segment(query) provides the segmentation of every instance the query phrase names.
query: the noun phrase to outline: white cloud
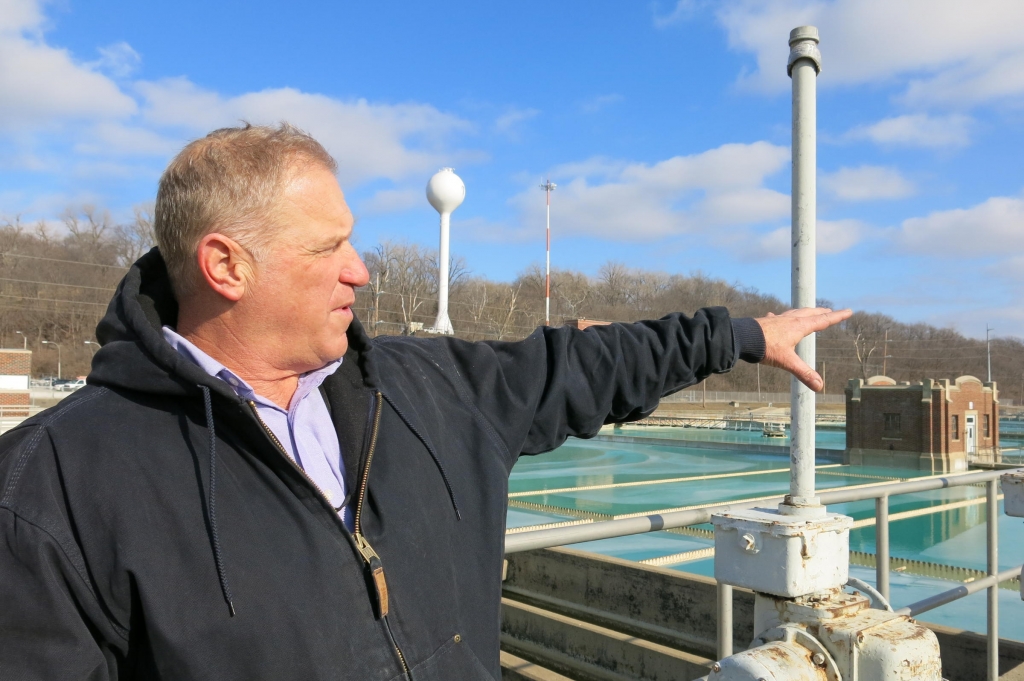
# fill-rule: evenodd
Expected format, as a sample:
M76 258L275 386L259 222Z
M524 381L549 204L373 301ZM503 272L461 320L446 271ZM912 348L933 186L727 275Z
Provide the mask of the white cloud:
M775 229L767 233L759 235L750 233L736 236L729 243L744 261L789 258L792 251L791 239L792 235L792 228L787 226ZM818 254L834 254L843 252L860 242L868 230L861 221L850 219L833 221L817 220L816 246Z
M1019 197L994 197L969 208L934 212L924 217L911 218L904 221L896 234L896 242L913 253L953 257L995 256L1024 252L1024 198Z
M74 145L74 152L91 155L130 156L169 156L176 152L181 145L179 140L168 138L148 128L124 124L118 121L101 121L83 134L79 142Z
M861 84L904 78L914 79L905 96L913 103L940 103L959 106L1024 94L1024 35L1019 28L1024 22L1024 4L1016 0L899 0L729 0L717 13L733 48L754 54L758 68L739 77L743 85L766 91L778 91L789 87L785 67L788 52L787 35L793 27L808 24L818 26L822 38L823 84Z
M452 138L473 128L466 120L421 103L373 103L363 99L343 100L284 87L229 96L205 89L184 77L152 81L128 81L141 64L141 56L124 41L98 49L101 58L92 62L80 61L66 49L49 44L44 33L46 19L39 0L0 0L0 137L13 152L5 154L3 166L65 176L139 176L141 162L150 164L155 171L187 141L218 127L236 125L242 120L271 124L286 120L315 135L339 161L339 178L345 187L380 178L398 181L445 166L482 160L482 153L453 149ZM125 157L134 157L140 160L127 165ZM534 115L526 110L519 118Z
M538 116L540 111L533 108L525 109L512 109L500 116L495 120L494 127L496 131L502 134L513 136L517 133L517 128L523 123Z
M26 30L39 30L44 20L41 10L40 3L36 0L3 0L0 4L0 34L15 33Z
M901 174L897 169L877 166L863 165L855 168L844 167L833 173L824 173L820 178L820 184L825 191L844 201L866 201L882 199L899 199L912 195L915 191L914 185Z
M451 151L446 144L453 133L468 131L471 126L466 121L425 104L373 104L364 99L345 101L289 88L271 89L229 97L199 87L182 77L154 82L139 82L137 88L144 102L142 116L149 125L182 129L194 135L219 127L234 125L243 119L256 124L272 124L287 120L315 136L338 159L340 180L344 186L378 178L397 180L447 164L480 159L478 154Z
M944 116L932 116L925 114L909 114L883 119L871 125L854 127L842 137L851 140L868 140L883 146L891 146L933 148L962 147L969 144L973 119L960 113Z
M789 149L764 142L750 144L729 144L695 155L674 157L654 164L630 163L599 158L559 166L552 170L551 179L559 184L552 200L552 220L560 235L581 234L626 241L651 239L713 227L760 223L789 215L790 197L764 186L765 180L786 166L789 159ZM523 224L542 224L544 205L531 181L531 186L511 199L510 203L520 211Z
M108 46L99 48L100 59L89 66L105 71L116 78L125 78L135 73L141 65L141 56L127 43L122 41Z
M821 220L817 221L817 228L816 243L818 252L822 254L836 254L847 250L862 240L869 229L860 221L851 219L842 220L830 221Z
M38 4L19 0L6 0L0 8L0 93L0 129L31 129L69 120L128 116L135 112L137 104L107 77L87 65L76 62L66 50L52 47L45 43L40 32L43 20Z
M698 8L699 3L695 0L676 0L675 5L669 13L661 14L656 6L654 6L653 23L655 27L661 29L686 20L690 18L695 13Z
M609 94L596 96L582 102L580 106L581 110L585 113L595 113L613 104L623 101L622 95L613 93Z
M400 212L413 208L428 205L424 189L404 188L379 190L369 198L358 203L358 211L363 214L380 214Z

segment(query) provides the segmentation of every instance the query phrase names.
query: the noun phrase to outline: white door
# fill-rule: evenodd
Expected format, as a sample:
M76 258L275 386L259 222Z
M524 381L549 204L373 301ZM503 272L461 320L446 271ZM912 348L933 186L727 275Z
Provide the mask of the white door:
M976 453L976 416L972 415L967 415L965 418L965 434L966 454L972 454Z

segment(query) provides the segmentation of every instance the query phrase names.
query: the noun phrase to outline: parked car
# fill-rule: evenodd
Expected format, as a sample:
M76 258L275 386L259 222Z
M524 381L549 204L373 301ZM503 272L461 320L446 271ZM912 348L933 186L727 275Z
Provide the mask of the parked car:
M86 379L77 379L64 382L63 384L56 386L56 390L70 392L78 389L86 385Z

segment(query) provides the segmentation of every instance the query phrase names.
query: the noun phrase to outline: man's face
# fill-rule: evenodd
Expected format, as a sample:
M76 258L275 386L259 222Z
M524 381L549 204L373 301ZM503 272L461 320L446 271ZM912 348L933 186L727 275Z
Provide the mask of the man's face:
M343 356L348 346L346 332L353 318L351 307L355 300L355 289L369 283L368 271L350 241L354 220L337 181L331 172L317 165L296 170L287 182L273 213L276 233L267 258L257 266L255 281L245 296L253 319L259 323L260 347L272 356L264 358L279 368L300 373L316 369Z

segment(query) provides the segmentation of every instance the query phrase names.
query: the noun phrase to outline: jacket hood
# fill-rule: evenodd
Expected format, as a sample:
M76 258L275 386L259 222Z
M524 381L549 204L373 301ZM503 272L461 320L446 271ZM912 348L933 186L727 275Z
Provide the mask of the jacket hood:
M179 354L163 338L162 325L177 326L178 309L165 264L158 248L153 248L133 264L118 286L104 316L97 327L96 337L102 347L95 355L88 381L93 384L166 396L199 396L202 385L234 402L239 399L226 383L205 373L201 368ZM358 367L362 374L365 370L366 353L370 348L369 340L358 321L354 319L348 332L350 350L346 355L347 373Z

